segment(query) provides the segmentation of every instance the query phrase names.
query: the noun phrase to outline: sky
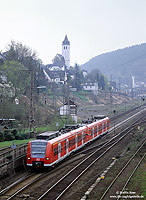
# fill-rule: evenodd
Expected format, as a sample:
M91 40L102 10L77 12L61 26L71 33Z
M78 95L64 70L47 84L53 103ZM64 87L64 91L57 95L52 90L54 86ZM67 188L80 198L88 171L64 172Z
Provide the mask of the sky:
M44 64L51 64L53 59L57 53L62 54L62 42L67 34L69 40L71 45L70 48L70 59L72 67L76 62L80 65L85 63L90 59L98 55L111 51L146 42L146 0L0 0L0 51L4 52L11 40L17 41L33 49L38 53L38 57L42 60Z

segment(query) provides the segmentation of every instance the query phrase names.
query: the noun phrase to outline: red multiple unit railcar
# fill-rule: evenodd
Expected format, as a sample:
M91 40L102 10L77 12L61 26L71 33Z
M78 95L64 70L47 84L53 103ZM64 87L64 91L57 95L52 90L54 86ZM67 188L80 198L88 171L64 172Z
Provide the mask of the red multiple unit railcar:
M51 166L59 162L68 156L73 152L81 148L89 142L94 140L100 136L108 132L109 126L109 119L110 118L106 117L102 119L83 126L57 137L49 140L45 139L38 139L30 141L28 145L27 154L27 166L37 166L35 167Z

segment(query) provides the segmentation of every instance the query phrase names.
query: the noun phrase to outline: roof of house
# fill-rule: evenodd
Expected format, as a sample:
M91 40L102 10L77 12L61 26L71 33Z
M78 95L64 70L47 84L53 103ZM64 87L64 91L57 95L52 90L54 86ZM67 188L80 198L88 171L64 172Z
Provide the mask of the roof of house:
M69 99L69 101L64 103L64 105L68 105L69 102L69 105L73 105L77 106L74 102L73 100Z
M60 54L57 54L52 61L54 63L51 65L56 66L60 66L61 67L65 65L65 61L64 57Z
M60 78L61 81L64 81L65 73L63 70L55 71L51 71L48 69L46 69L46 72L50 78L51 79L52 79Z

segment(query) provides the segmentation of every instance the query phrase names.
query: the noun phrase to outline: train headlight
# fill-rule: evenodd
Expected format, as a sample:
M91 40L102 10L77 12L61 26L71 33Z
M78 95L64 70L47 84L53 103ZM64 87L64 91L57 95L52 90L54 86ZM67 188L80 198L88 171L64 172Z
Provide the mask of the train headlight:
M49 160L48 156L46 159L47 160Z
M28 157L28 161L29 160L32 158Z

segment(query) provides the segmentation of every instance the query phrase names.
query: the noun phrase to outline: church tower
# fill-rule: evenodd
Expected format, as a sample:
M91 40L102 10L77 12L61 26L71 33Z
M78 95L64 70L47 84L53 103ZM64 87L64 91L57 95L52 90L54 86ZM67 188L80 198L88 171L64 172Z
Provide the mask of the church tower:
M64 57L66 66L69 68L70 66L70 43L67 37L67 36L66 34L64 41L62 43L62 56Z

